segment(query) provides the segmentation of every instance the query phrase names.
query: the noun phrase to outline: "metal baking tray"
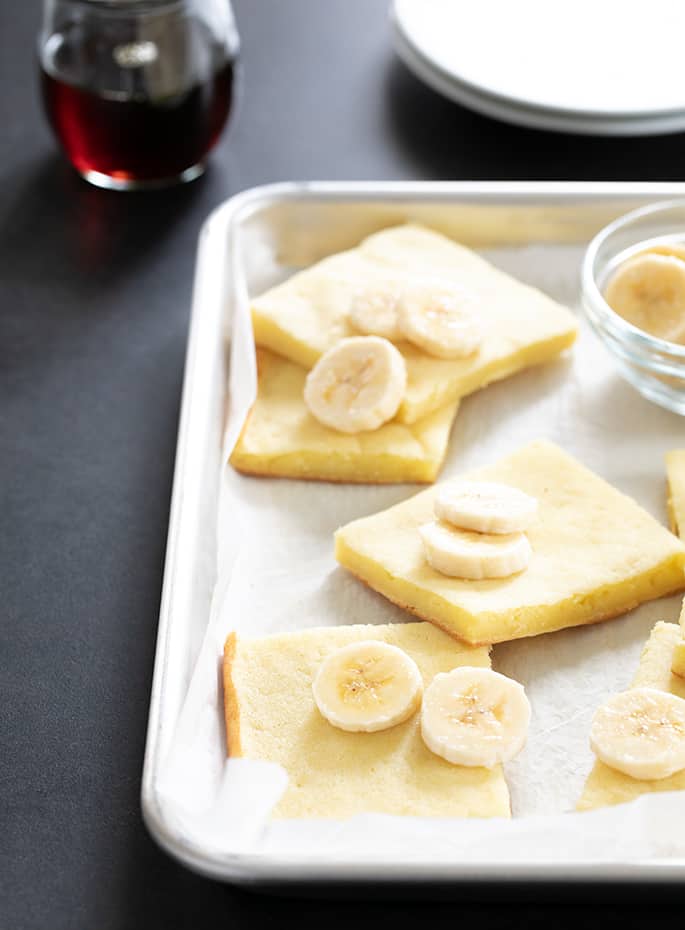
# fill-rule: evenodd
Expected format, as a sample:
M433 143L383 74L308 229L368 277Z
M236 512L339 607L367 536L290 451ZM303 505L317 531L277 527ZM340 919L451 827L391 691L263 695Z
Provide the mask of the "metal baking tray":
M298 863L255 856L219 856L188 842L169 816L159 786L159 776L171 742L207 621L216 577L216 516L222 460L222 438L228 404L229 352L232 308L265 285L264 281L352 245L375 230L411 219L431 226L473 247L586 242L606 223L625 212L646 203L685 195L685 184L488 182L424 183L336 183L316 182L269 185L248 190L219 205L205 222L199 240L154 673L142 785L142 810L147 827L162 847L187 866L205 875L247 885L305 881L450 881L611 881L622 880L683 881L685 864L677 861L649 861L626 864L511 862L483 866L439 861L426 865L331 863L323 856L303 868Z

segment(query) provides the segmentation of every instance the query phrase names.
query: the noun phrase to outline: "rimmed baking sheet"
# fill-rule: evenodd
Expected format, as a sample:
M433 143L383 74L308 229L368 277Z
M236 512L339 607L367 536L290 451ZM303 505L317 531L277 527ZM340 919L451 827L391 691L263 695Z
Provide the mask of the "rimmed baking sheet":
M282 787L282 773L265 764L236 762L226 765L218 670L222 638L231 627L256 634L311 625L407 619L405 615L346 576L332 561L331 532L338 524L413 494L415 486L342 488L237 476L225 463L226 449L234 440L255 388L247 296L380 228L409 220L422 222L484 252L493 263L569 305L578 305L578 266L586 243L607 221L640 204L685 194L680 185L532 184L311 184L256 188L220 206L207 221L200 237L142 793L143 813L152 833L174 856L199 871L233 881L341 880L614 879L624 877L666 880L685 877L685 856L670 837L675 808L685 815L682 797L669 796L580 817L567 815L592 760L587 748L588 717L605 696L628 685L649 630L657 619L676 621L678 598L658 601L611 623L497 646L493 651L493 667L524 681L539 712L525 753L508 768L515 821L434 821L367 816L348 822L267 822L269 809ZM663 452L682 443L683 420L648 403L623 381L586 327L572 356L496 384L464 401L456 421L444 475L487 462L540 435L550 437L665 520ZM297 541L290 552L265 545L265 539Z

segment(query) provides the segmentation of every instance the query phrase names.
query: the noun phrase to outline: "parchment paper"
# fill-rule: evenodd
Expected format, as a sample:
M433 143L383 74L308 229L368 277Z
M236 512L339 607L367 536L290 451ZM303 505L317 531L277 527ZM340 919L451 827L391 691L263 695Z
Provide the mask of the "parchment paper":
M277 765L226 759L219 671L224 638L230 630L252 635L336 624L402 622L412 618L358 582L334 562L332 534L338 526L391 505L420 490L417 486L360 487L243 477L225 465L218 513L219 575L209 625L165 770L164 794L186 836L219 854L286 854L306 860L325 856L331 859L492 862L627 862L639 859L685 857L685 793L652 795L632 804L588 814L571 814L593 761L587 740L592 713L612 693L628 687L635 672L641 649L656 620L678 621L680 598L662 599L609 622L494 646L492 667L524 683L534 711L527 747L505 770L512 797L513 821L448 821L368 815L345 822L268 821L269 811L286 786L286 775ZM666 523L664 452L684 444L684 420L651 404L621 379L610 357L583 322L580 341L567 357L509 378L462 401L441 478L493 461L535 438L549 437ZM577 306L581 247L540 245L484 252L492 262L570 306ZM245 307L238 307L234 324L226 453L231 449L255 391L254 359Z

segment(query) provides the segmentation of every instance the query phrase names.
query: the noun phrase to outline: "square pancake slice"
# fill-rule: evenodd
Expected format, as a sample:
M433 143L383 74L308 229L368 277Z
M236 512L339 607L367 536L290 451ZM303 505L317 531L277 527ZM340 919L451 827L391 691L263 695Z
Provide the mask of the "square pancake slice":
M667 505L670 525L673 532L678 535L681 539L685 538L685 450L674 450L666 454L666 461L668 492ZM681 640L674 648L672 669L673 673L678 675L685 679L685 601L680 614Z
M534 553L526 570L507 578L475 581L448 577L431 568L425 559L418 527L432 520L435 487L381 512L352 522L335 532L335 553L338 561L372 588L404 608L472 644L500 642L607 619L630 610L641 603L685 588L685 546L631 499L622 494L550 442L537 440L493 465L475 470L464 478L498 482L519 488L539 501L539 516L527 532Z
M583 792L577 806L577 810L588 810L628 802L646 793L680 790L685 790L685 769L667 778L656 780L640 780L622 773L597 760L585 784ZM631 687L648 687L669 692L685 699L685 681L671 672L673 652L681 636L680 626L661 622L654 627L641 655L638 671Z
M450 282L469 295L483 332L482 345L472 356L455 361L432 357L407 342L396 343L407 363L408 379L407 392L396 419L409 425L450 402L524 368L551 360L575 341L577 329L574 314L535 289L498 270L470 250L437 233L418 226L407 225L384 230L367 238L357 248L331 256L254 299L251 306L255 343L310 369L322 354L342 338L358 334L347 319L352 298L363 286L391 281L401 286L413 280L429 278Z
M238 441L230 457L230 463L240 472L265 476L362 483L433 482L445 456L458 402L448 404L416 423L408 426L393 420L372 431L353 434L338 432L319 423L310 413L302 399L307 370L265 350L258 350L258 394Z
M681 537L685 537L685 450L674 450L666 454L666 463L668 490L667 504L670 524L673 532Z
M488 649L467 647L428 624L415 622L388 625L362 625L321 628L251 639L231 633L226 641L224 663L225 711L229 756L276 762L286 769L290 783L272 816L279 818L347 818L364 812L443 817L510 817L509 797L501 766L490 769L454 766L426 749L420 734L420 711L405 722L385 730L369 733L352 733L335 728L320 714L312 696L312 681L323 659L348 643L375 639L402 648L416 663L426 686L436 674L464 665L490 667Z

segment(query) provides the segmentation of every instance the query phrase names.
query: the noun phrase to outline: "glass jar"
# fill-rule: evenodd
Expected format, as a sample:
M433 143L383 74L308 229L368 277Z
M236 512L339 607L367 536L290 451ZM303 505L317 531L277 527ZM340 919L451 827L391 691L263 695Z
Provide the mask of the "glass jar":
M69 160L87 181L102 187L124 190L192 180L203 172L207 155L218 139L231 110L238 39L229 0L45 0L43 26L38 44L44 106L51 125Z

